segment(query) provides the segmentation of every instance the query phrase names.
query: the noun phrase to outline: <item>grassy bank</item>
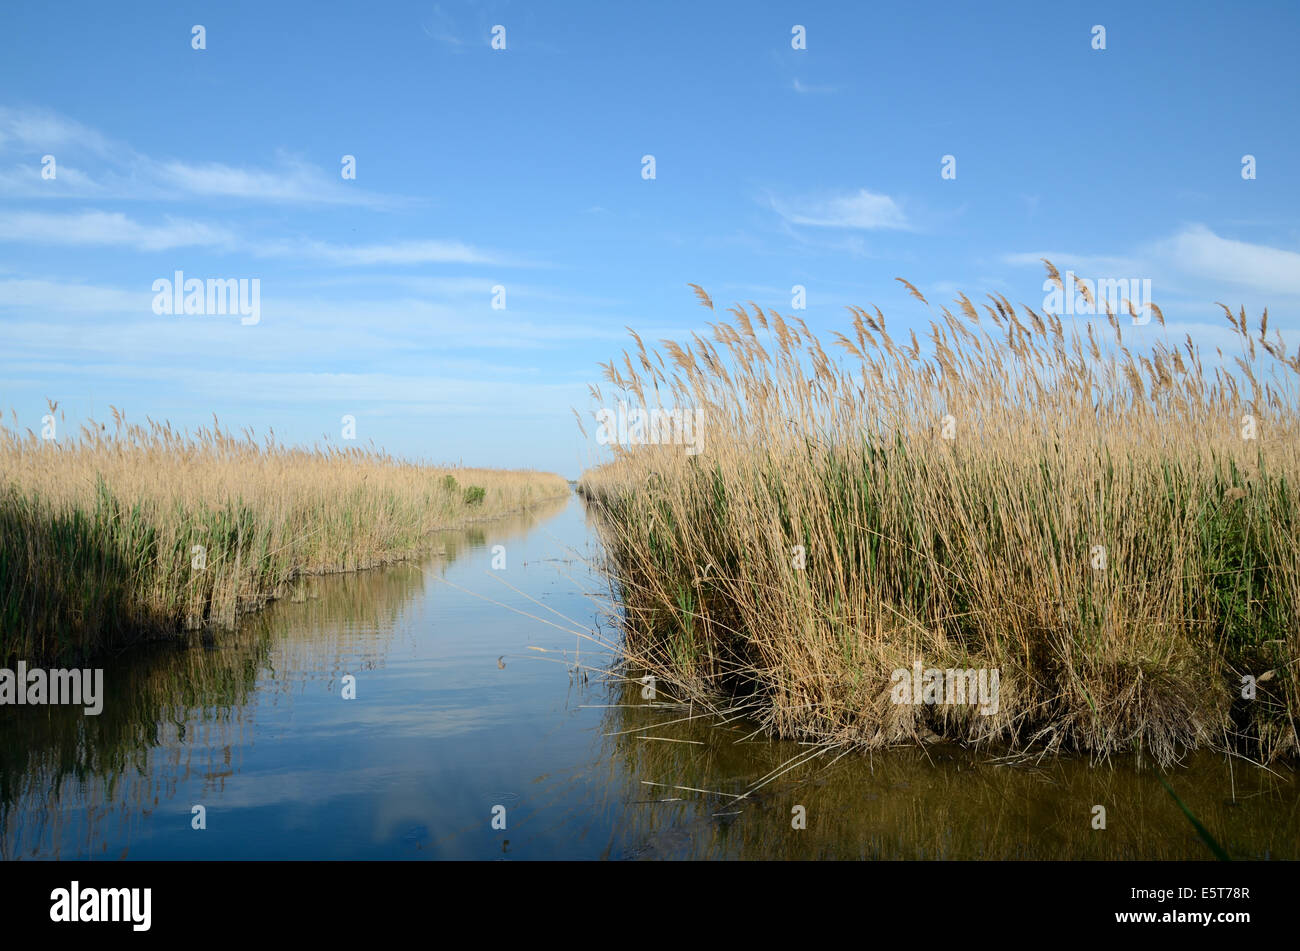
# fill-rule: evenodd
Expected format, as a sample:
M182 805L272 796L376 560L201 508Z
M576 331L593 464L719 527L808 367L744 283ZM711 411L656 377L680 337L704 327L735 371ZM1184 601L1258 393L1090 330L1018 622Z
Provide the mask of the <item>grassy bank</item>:
M418 466L364 449L298 449L233 435L217 426L188 435L156 422L146 427L128 424L114 411L115 427L85 426L77 437L60 442L0 427L0 657L35 662L67 662L137 641L203 625L232 626L239 615L283 594L297 575L361 569L419 554L432 531L514 511L569 491L564 478L549 473Z
M1114 317L1058 319L993 297L979 308L963 295L955 313L933 306L928 341L892 339L881 312L851 308L851 323L829 354L801 320L742 306L713 326L713 338L634 349L606 367L606 380L631 407L697 409L704 425L701 453L666 444L616 448L614 461L586 474L579 488L603 516L599 521L626 603L628 660L653 673L677 695L705 704L738 704L780 736L871 746L928 738L1099 754L1133 748L1166 763L1187 747L1247 747L1265 758L1296 754L1300 695L1300 353L1289 355L1277 334L1223 308L1240 351L1205 363L1195 341L1171 339L1161 314L1143 329ZM923 666L1000 671L998 712L984 716L971 704L895 702L891 671ZM1257 678L1254 698L1243 697L1243 675Z

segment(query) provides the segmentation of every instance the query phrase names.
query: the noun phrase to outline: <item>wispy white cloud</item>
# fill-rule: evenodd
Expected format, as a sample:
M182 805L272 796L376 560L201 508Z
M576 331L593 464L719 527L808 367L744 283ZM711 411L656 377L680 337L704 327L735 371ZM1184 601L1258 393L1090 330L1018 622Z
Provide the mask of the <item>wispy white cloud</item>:
M30 357L49 351L52 337L59 337L58 351L65 359L75 354L128 354L146 362L191 359L194 353L246 363L266 360L281 364L319 366L322 361L343 361L354 368L367 359L392 367L403 361L425 366L435 356L445 359L453 349L495 353L567 348L579 343L626 340L625 319L575 313L573 306L513 307L507 311L491 310L489 294L481 291L470 300L453 284L448 294L423 296L300 294L285 290L275 279L261 278L261 320L255 331L225 317L155 315L152 310L154 277L172 277L171 271L142 275L136 288L37 278L0 279L0 313L4 314L6 354L11 358L23 351ZM646 332L666 336L668 328L653 327ZM211 276L186 270L187 276Z
M0 280L0 307L20 309L40 313L115 315L134 313L141 314L149 312L153 295L151 290L143 287L135 291L106 286L35 278Z
M277 152L271 165L237 166L214 162L189 162L174 158L153 159L81 123L54 113L0 107L0 163L0 195L19 198L51 198L175 200L191 198L229 198L263 202L311 205L350 205L390 209L408 203L408 199L372 193L341 177L339 168L322 168L283 151ZM53 179L42 178L41 156L54 155L56 174ZM86 157L93 157L94 173L87 171Z
M44 110L23 110L0 106L0 151L28 152L37 151L44 153L63 148L75 148L92 152L97 155L105 155L114 151L114 143L97 131L77 121Z
M440 4L434 4L431 12L425 21L421 21L421 28L426 35L448 46L459 48L465 46L467 41L460 35L459 30L452 17L443 10Z
M254 252L260 256L304 258L342 266L399 265L434 263L484 264L501 262L497 256L457 241L427 240L410 240L381 244L353 245L340 245L319 241L284 241L255 246Z
M137 222L118 212L87 211L71 213L8 211L0 213L0 241L77 246L126 246L145 251L154 251L187 246L224 246L233 244L234 234L223 228L189 220L166 218L162 224L148 225Z
M1193 225L1155 247L1157 256L1177 263L1185 272L1198 274L1207 279L1227 282L1259 291L1296 295L1300 294L1300 253L1293 251L1221 237L1203 225Z
M500 283L507 288L511 308L531 306L540 302L558 305L571 312L616 311L621 313L625 303L611 296L595 295L572 289L489 276L437 276L388 270L363 272L336 272L325 277L312 273L308 284L313 290L328 286L366 287L392 294L403 293L473 304L492 300L495 296L494 287Z
M34 161L16 164L7 168L0 168L0 195L12 198L37 198L60 197L95 198L110 197L113 191L79 168L70 165L56 166L58 178L52 181L41 178L40 166Z
M412 240L360 245L342 245L316 240L284 240L251 242L226 227L187 219L164 218L160 224L145 224L119 212L87 211L72 212L16 211L0 212L0 241L70 246L121 246L143 251L158 251L181 247L205 247L220 251L244 250L259 258L291 258L338 266L403 265L443 263L510 265L502 256L453 240Z
M1015 253L1004 255L1003 259L1006 263L1018 266L1035 266L1046 270L1042 259L1046 259L1059 269L1072 269L1082 277L1093 278L1099 276L1140 276L1145 266L1149 276L1149 263L1144 263L1140 257L1111 255L1083 254L1058 250L1052 251Z
M215 163L192 164L179 161L154 162L151 167L157 181L164 189L191 196L237 198L271 202L307 204L350 204L374 206L396 205L395 200L356 189L335 170L328 171L281 153L274 168L244 168Z
M866 230L889 229L905 229L909 227L905 214L897 202L889 196L861 189L857 191L823 198L792 201L769 198L770 207L791 224L810 226Z
M815 84L804 83L797 76L793 81L793 88L795 92L802 94L830 94L836 92L839 88L833 85Z
M1151 242L1123 255L1092 255L1058 251L1045 251L1008 254L1003 257L1008 264L1042 266L1040 259L1045 257L1059 268L1069 268L1085 278L1148 278L1172 290L1188 293L1213 286L1211 293L1221 293L1223 283L1263 294L1291 297L1300 295L1300 252L1222 237L1204 224L1192 224L1165 238Z

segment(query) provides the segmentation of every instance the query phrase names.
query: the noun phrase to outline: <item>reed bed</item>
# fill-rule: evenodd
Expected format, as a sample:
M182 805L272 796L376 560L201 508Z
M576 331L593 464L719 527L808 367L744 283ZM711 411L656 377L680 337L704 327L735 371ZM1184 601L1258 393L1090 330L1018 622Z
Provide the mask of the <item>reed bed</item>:
M908 283L932 317L926 342L891 338L881 311L850 307L851 334L835 333L833 357L801 319L738 304L711 326L713 338L636 346L605 366L605 379L633 411L696 409L705 426L701 453L670 443L614 446L614 460L585 474L579 488L595 510L623 602L626 659L683 699L708 708L742 702L768 733L788 738L868 747L935 739L1049 752L1072 750L1103 756L1129 748L1164 764L1197 747L1243 750L1267 759L1296 755L1300 648L1300 351L1290 356L1265 312L1256 328L1224 306L1241 351L1205 360L1193 339L1171 340L1157 306L1142 349L1130 349L1120 317L1063 319L993 296L978 308L966 295L937 311ZM966 703L898 703L891 673L920 661L926 668L998 670L1001 690L995 714Z
M299 575L356 570L419 555L427 549L432 532L517 511L568 492L566 480L551 473L426 466L404 462L372 448L286 447L270 435L259 443L251 432L236 435L217 424L185 434L164 423L131 424L114 408L113 427L89 423L68 441L53 441L0 425L0 655L9 660L67 662L150 638L201 627L233 628L240 615L284 594Z

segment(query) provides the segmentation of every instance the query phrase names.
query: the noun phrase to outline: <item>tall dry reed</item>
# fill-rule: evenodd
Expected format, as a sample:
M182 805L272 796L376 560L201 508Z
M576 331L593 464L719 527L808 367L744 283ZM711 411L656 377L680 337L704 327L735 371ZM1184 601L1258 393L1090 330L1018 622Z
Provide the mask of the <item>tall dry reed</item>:
M923 737L1100 754L1133 747L1168 763L1186 748L1253 745L1264 757L1296 753L1300 703L1300 352L1289 356L1279 335L1223 307L1242 351L1208 367L1193 339L1170 340L1158 307L1141 351L1130 349L1120 317L1067 320L991 296L980 308L962 294L956 310L933 309L926 341L891 337L880 309L851 308L851 334L834 333L834 358L801 319L737 305L704 336L648 350L634 332L635 347L605 367L605 379L634 410L698 409L706 427L699 455L672 444L615 447L615 460L586 474L579 488L595 507L626 605L627 655L683 697L705 704L741 699L772 734L875 746ZM996 714L958 703L898 704L892 674L919 661L927 668L998 670L1001 690Z

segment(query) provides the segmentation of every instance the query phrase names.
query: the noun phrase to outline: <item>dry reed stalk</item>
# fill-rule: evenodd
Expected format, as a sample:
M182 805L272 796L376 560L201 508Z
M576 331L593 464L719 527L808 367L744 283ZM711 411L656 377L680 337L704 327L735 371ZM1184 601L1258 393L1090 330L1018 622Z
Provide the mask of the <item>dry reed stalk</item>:
M1257 352L1244 315L1224 309L1243 346L1234 368L1207 368L1190 337L1183 353L1163 338L1135 355L1111 313L1112 337L990 296L988 327L965 295L957 299L964 323L944 310L946 329L931 323L930 346L899 347L886 332L884 315L850 307L854 336L834 335L846 359L831 360L804 324L736 306L708 340L660 341L668 360L637 343L640 366L670 365L669 373L643 377L632 361L606 378L632 405L650 409L643 396L651 381L659 405L697 408L706 422L706 452L694 457L671 445L615 447L615 460L585 474L580 489L596 509L626 606L626 658L673 685L674 696L706 704L757 697L764 729L793 738L878 745L934 733L961 741L1108 752L1135 748L1168 763L1183 749L1220 744L1226 731L1249 734L1267 757L1300 752L1294 721L1300 706L1300 351L1290 358L1280 337ZM961 706L892 704L890 674L918 659L928 667L999 669L1001 708L991 717ZM1252 701L1241 698L1242 676L1271 672ZM1104 570L1093 566L1097 547L1104 547Z

